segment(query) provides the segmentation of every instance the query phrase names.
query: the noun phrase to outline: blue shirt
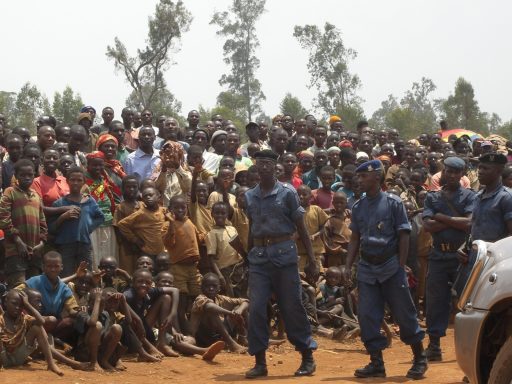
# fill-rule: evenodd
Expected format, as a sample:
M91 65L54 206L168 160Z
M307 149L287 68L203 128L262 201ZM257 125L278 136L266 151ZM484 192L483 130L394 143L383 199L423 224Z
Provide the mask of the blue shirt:
M512 191L500 183L494 191L488 192L485 189L477 193L472 218L472 226L471 235L473 240L481 240L490 242L494 242L510 235L507 226L507 222L512 220Z
M49 216L49 225L50 229L55 235L55 244L68 244L78 242L89 244L91 243L90 236L91 233L104 222L104 216L95 200L90 195L84 203L79 203L70 200L65 196L55 201L52 205L55 207L70 206L76 206L80 207L80 215L78 219L71 219L64 221L57 229L56 224L57 216Z
M424 210L422 215L423 219L432 218L437 212L452 217L458 217L467 216L473 212L476 193L469 189L459 187L449 199L447 195L443 198L443 191L429 192L427 195L424 206ZM450 244L450 248L457 249L466 241L467 232L450 227L442 231L432 233L435 250L441 250L441 244ZM450 202L457 212L450 208L446 201ZM437 257L443 257L443 254L438 254ZM435 251L433 256L436 256ZM456 252L451 252L455 255Z
M158 150L154 149L152 154L147 154L139 148L136 151L129 154L123 166L127 175L135 175L139 181L150 178L155 168L160 162L159 154Z
M53 316L60 318L66 300L73 296L71 289L59 279L55 288L44 273L40 275L31 277L25 283L27 287L34 289L40 292L42 299L42 309L41 314L44 316Z
M322 187L322 184L317 173L315 168L313 168L313 169L309 171L302 175L302 179L303 183L307 185L313 190L313 189L317 189ZM336 174L335 177L335 183L342 181L340 176Z
M380 191L375 197L363 196L355 203L352 209L352 220L350 226L351 230L360 234L360 250L371 255L383 255L398 251L398 232L403 230L410 231L411 227L409 223L404 205L398 196L388 193Z

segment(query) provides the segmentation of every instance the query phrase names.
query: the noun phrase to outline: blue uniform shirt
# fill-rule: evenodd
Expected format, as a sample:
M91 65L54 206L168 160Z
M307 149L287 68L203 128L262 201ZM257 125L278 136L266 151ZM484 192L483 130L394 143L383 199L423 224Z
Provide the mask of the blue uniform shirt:
M392 194L381 191L376 197L363 196L354 205L352 209L352 220L350 226L351 230L360 234L360 251L372 255L384 255L392 253L398 254L398 245L399 237L398 232L402 230L411 231L411 226L408 220L405 208L400 198ZM395 274L399 267L399 262L398 257L391 257L388 261L379 265L373 265L360 258L358 269L357 279L370 284L375 284L377 281L382 283Z
M453 194L450 200L447 196L442 198L442 191L432 192L428 193L424 204L423 219L427 218L431 218L437 213L441 213L451 217L466 216L472 213L474 208L476 194L472 190L460 187ZM441 244L450 244L450 248L457 249L464 244L467 235L465 231L458 230L454 228L448 228L442 231L432 233L434 245L434 252L429 258L443 258L443 254L435 251L441 251ZM450 208L446 201L450 202L457 212ZM456 253L454 250L453 254L456 258Z
M506 222L512 220L512 191L508 188L500 184L493 192L486 193L485 189L477 193L472 219L472 228L471 235L473 240L480 240L492 242L505 238L509 235Z
M295 221L304 215L305 211L300 205L299 199L296 191L291 185L277 181L272 191L265 197L262 196L259 184L245 193L247 215L251 221L251 236L256 238L269 237L278 237L295 234L296 230ZM270 261L277 266L286 266L297 262L297 252L294 240L289 240L265 247L253 247L250 251L248 257L251 264L262 264Z

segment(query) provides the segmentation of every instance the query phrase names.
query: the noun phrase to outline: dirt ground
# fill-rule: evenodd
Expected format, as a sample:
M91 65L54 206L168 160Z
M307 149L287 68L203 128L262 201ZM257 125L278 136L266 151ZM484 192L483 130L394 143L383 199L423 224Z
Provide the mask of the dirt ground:
M244 378L243 373L252 366L253 360L250 356L221 353L213 363L207 363L196 357L166 358L163 362L154 364L138 363L132 358L124 359L128 371L113 373L103 373L74 371L66 366L62 367L65 373L63 377L47 372L44 364L38 361L19 369L11 369L0 371L0 383L5 384L59 383L74 384L115 384L155 384L172 382L197 384L208 382L230 383L247 382ZM368 363L368 358L360 341L338 342L318 337L319 348L315 355L317 363L317 372L313 377L295 378L293 373L299 364L299 356L288 343L274 348L268 352L269 377L264 379L279 383L316 383L327 382L350 383L399 383L406 382L405 374L410 367L411 357L410 348L401 343L398 338L394 338L392 347L384 352L387 374L386 379L356 379L353 375L353 370ZM444 361L430 364L426 379L421 383L461 383L463 375L456 363L453 341L453 330L449 330L446 338L442 339L442 345L444 352Z

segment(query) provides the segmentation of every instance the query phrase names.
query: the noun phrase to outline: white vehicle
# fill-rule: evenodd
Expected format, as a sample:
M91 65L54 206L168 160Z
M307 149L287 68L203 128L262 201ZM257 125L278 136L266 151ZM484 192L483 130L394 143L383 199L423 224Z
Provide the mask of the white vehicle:
M508 384L512 383L512 236L493 243L487 243L483 241L475 241L472 248L477 251L477 257L469 278L458 302L458 306L461 312L457 314L455 321L455 345L458 364L471 383L477 383Z

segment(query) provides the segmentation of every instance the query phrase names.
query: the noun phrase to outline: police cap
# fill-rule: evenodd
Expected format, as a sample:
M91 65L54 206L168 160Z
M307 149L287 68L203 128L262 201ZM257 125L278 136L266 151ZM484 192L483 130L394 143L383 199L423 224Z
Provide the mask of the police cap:
M445 166L458 170L464 170L466 165L464 160L460 158L455 156L451 156L451 157L446 158L443 162Z
M479 157L479 161L482 163L504 165L508 162L507 157L503 154L494 152L490 152L483 155Z
M379 171L383 169L382 163L378 160L372 160L363 163L356 168L356 173L362 172L366 172Z

